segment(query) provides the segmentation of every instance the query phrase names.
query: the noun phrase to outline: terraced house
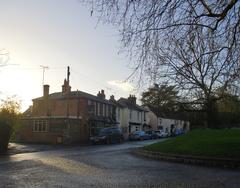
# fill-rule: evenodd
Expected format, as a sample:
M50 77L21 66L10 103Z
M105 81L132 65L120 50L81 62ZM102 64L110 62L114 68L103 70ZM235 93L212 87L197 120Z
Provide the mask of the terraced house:
M122 128L125 140L126 139L128 139L129 134L139 130L148 130L149 126L149 124L147 116L148 114L148 110L140 106L136 103L136 97L133 95L131 95L127 98L120 98L120 99L116 101L113 96L112 96L110 100L116 105L116 122L118 126Z
M71 91L71 87L69 84L69 74L68 78L64 80L64 84L62 86L62 90L63 91L49 94L49 85L44 85L43 96L38 98L33 99L33 104L26 114L22 121L21 129L18 131L17 136L18 141L24 142L47 143L52 143L54 144L59 143L68 144L76 142L87 142L90 136L98 133L99 129L116 124L115 117L115 105L110 101L105 99L104 90L101 90L96 96L80 91Z

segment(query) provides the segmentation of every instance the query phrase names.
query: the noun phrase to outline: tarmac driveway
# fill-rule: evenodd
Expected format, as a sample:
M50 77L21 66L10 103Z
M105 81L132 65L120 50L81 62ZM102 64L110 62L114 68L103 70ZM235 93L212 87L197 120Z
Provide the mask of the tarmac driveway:
M238 188L240 184L240 171L195 166L151 160L133 155L130 152L132 148L140 147L151 143L155 141L144 141L142 142L128 142L121 144L90 146L82 146L50 148L46 150L32 153L25 153L8 156L0 156L0 187L87 187L119 187L123 188L134 187L171 187L176 188L185 187L211 187L222 188L220 187Z

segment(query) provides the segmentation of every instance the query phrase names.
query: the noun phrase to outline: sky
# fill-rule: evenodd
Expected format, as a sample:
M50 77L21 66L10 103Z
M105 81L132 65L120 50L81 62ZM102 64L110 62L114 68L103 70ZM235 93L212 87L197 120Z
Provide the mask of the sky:
M43 72L41 66L48 66L49 68L45 70L44 79L44 84L50 84L50 93L56 92L60 92L65 77L66 79L67 66L70 66L70 84L73 90L80 90L91 94L96 95L99 90L104 89L107 98L113 94L115 98L126 97L130 94L138 94L133 83L123 82L132 73L128 66L129 62L125 54L119 54L120 43L117 28L107 25L99 24L96 16L90 16L91 12L89 8L75 0L0 0L0 45L1 53L8 53L7 56L0 56L0 63L5 65L0 67L0 99L4 99L8 96L13 96L22 103L22 111L26 110L32 103L32 99L38 97L42 96Z

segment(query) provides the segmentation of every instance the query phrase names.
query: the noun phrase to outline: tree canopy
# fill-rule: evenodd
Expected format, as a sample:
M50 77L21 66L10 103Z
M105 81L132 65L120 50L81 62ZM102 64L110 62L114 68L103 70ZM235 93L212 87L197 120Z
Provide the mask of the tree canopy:
M194 0L190 1L182 0L151 0L147 1L135 0L93 0L91 1L86 1L91 7L91 15L97 14L103 22L111 23L118 27L121 37L122 49L128 52L133 63L134 71L133 73L139 82L150 81L153 83L167 83L171 85L176 85L181 92L180 94L188 98L188 101L197 101L198 104L203 103L202 108L206 110L207 114L211 117L216 97L216 91L220 88L224 88L224 90L232 90L232 88L239 88L240 65L239 61L240 57L240 2L236 0L214 0L210 1L200 0Z
M142 103L144 106L148 106L155 114L160 115L160 113L173 112L177 110L178 90L177 92L175 86L169 86L165 84L160 86L156 84L152 87L151 87L146 91L142 93L142 97L141 99Z
M98 12L101 20L115 24L119 29L121 36L121 40L124 49L128 51L134 60L136 73L143 74L149 67L153 67L152 62L156 60L152 56L159 53L159 49L164 52L173 45L172 38L173 37L177 40L182 40L189 36L189 32L193 33L201 28L203 31L203 40L207 40L212 37L214 37L216 41L221 41L221 45L218 47L218 51L224 50L229 53L229 57L237 55L239 59L239 53L234 53L235 50L239 51L239 41L240 37L239 33L240 13L240 2L236 0L214 0L210 1L200 0L193 0L189 1L183 0L150 0L146 1L134 0L94 0L90 1L85 1L90 5L92 10L91 14ZM208 51L207 53L212 53L212 51ZM147 72L151 74L153 72Z

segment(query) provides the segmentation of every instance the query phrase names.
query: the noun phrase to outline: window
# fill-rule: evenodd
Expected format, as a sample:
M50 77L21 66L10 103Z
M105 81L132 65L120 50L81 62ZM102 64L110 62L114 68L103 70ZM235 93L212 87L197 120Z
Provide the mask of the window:
M103 114L103 105L104 104L100 103L100 116L104 115Z
M33 132L48 132L48 124L47 120L34 120L33 127Z
M108 111L110 117L112 117L112 108L113 107L109 106Z
M97 104L98 103L94 102L94 114L96 117L97 113Z
M118 120L120 120L120 108L118 108Z
M90 100L88 100L88 113L90 114L94 114L94 102Z
M100 112L100 106L101 108L100 103L97 103L96 101L96 110L97 114L95 115L100 116L101 115Z
M102 104L103 108L103 112L102 115L105 116L105 111L106 105L104 104Z
M130 119L132 119L132 110L130 110Z
M159 130L163 130L163 126L159 126Z
M108 111L109 106L107 104L106 106L106 117L110 116L109 115L109 109Z
M140 120L140 114L138 110L137 115L138 120Z
M99 116L99 103L96 102L96 115Z
M92 105L93 104L91 100L88 100L88 105Z

